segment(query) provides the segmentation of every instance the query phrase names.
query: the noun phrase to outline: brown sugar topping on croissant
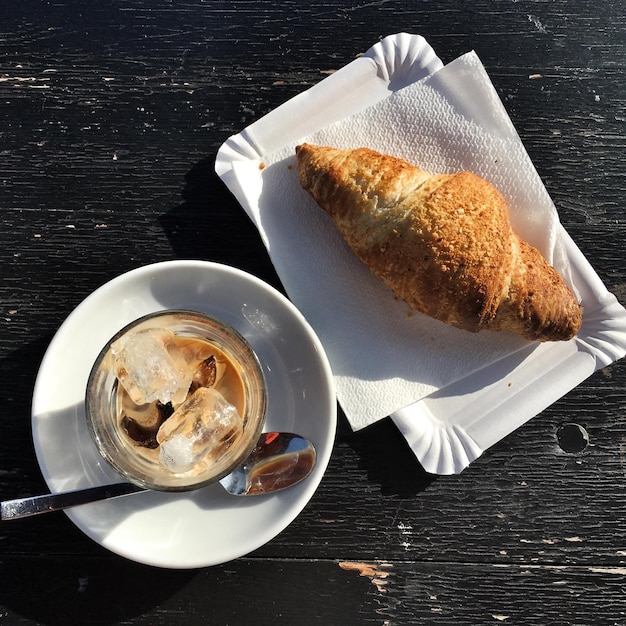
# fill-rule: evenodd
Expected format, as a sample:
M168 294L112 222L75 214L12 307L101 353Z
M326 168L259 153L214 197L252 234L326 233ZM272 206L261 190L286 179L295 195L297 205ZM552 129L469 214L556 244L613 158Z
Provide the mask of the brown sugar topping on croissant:
M557 271L547 263L537 250L519 238L511 228L505 200L491 184L470 172L432 175L404 160L367 149L345 150L303 144L296 148L297 166L301 185L330 216L353 252L399 298L416 310L456 327L475 332L485 329L515 331L530 340L549 341L571 339L578 331L582 321L581 307Z

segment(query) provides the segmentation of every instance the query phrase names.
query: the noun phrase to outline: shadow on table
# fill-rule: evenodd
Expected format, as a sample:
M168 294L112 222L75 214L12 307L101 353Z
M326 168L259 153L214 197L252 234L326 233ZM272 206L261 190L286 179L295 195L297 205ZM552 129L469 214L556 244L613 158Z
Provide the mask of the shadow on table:
M96 559L84 556L64 557L27 557L2 559L2 584L0 590L0 602L8 616L13 616L18 624L18 615L23 619L50 626L69 626L87 624L94 626L120 623L150 612L176 594L196 576L196 570L163 570L141 565L118 558Z
M410 498L427 489L438 477L424 470L393 422L389 418L381 420L361 430L353 432L341 409L338 414L337 442L348 444L360 458L359 467L366 470L370 481L379 484L383 495L395 495L405 498Z
M243 209L214 171L214 157L210 156L196 163L185 176L185 186L182 194L183 202L159 217L159 222L170 242L177 258L207 260L231 265L255 275L280 289L280 283L256 228Z
M305 623L327 624L360 623L359 617L365 609L373 614L379 606L369 590L371 583L366 578L344 570L331 559L277 559L241 559L223 566L198 570L160 570L117 559L83 557L62 558L29 556L2 560L2 583L0 590L2 623L53 626L106 626L116 624L254 624L291 625Z
M41 361L52 338L51 333L24 344L18 349L8 353L0 361L0 403L3 419L0 429L0 499L5 500L37 492L45 485L37 462L33 445L31 422L31 403L34 384Z

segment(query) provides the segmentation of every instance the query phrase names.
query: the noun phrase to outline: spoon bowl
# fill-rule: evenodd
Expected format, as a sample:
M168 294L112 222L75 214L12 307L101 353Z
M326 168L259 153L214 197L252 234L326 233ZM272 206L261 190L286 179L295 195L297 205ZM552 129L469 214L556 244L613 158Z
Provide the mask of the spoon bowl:
M271 432L262 434L257 444L247 459L232 472L219 481L226 491L233 495L258 495L272 493L289 487L306 478L315 465L316 453L314 446L305 438L288 433Z

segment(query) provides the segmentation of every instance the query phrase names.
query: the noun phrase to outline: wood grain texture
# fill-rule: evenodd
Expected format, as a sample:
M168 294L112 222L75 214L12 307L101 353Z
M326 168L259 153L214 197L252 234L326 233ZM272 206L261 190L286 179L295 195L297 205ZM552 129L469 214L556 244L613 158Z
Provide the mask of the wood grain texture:
M626 19L621 1L591 3L575 0L430 1L261 1L135 0L68 4L5 0L0 6L0 398L0 499L46 490L35 458L30 427L30 399L40 361L55 331L72 309L97 287L126 270L164 259L199 258L232 264L282 288L254 227L212 171L215 153L226 138L358 56L384 35L405 31L424 35L446 63L472 48L479 54L568 230L610 290L626 305L625 138ZM434 477L423 472L393 425L386 421L354 434L341 415L328 473L310 504L283 533L248 557L214 568L178 572L147 568L114 556L87 538L62 514L0 525L0 625L8 624L409 624L621 624L625 621L626 540L626 364L623 360L596 374L486 453L460 476ZM580 453L566 453L556 435L566 422L584 426L590 441Z
M258 624L262 626L297 624L431 624L435 625L464 624L621 624L625 617L623 607L614 600L622 589L621 579L623 572L616 568L580 568L534 565L504 566L451 563L438 564L383 561L317 561L285 559L273 562L270 570L266 561L245 558L228 565L192 572L173 572L152 569L125 562L77 558L67 562L60 569L58 561L45 558L40 560L2 561L3 570L11 575L5 588L17 595L10 623L16 626L35 623L65 626L120 624L149 624L153 626L168 626L173 623L188 624ZM34 585L34 591L27 600L20 591L24 585ZM124 580L124 593L119 593L119 578ZM288 590L288 595L277 595L277 589ZM256 590L250 598L250 587Z

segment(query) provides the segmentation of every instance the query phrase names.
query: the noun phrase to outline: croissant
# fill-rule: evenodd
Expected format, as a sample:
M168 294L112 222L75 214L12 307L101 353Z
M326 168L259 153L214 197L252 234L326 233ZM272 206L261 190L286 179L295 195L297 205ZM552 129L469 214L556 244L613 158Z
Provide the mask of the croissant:
M470 172L432 175L401 159L367 149L345 150L304 144L296 147L297 168L301 185L330 216L352 251L395 295L414 309L453 326L473 332L485 329L514 331L529 340L550 341L571 339L583 323L581 306L556 270L547 263L538 250L520 239L511 229L506 201L491 184Z

